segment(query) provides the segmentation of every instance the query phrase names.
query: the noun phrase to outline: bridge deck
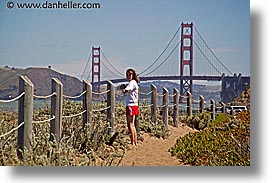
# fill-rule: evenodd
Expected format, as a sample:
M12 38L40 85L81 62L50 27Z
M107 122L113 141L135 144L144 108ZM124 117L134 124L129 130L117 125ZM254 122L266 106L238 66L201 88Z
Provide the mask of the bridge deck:
M140 77L140 81L160 80L198 80L215 81L221 81L224 79L228 80L231 79L236 79L239 77L233 76L149 76L147 77ZM109 80L113 83L117 83L126 82L128 81L124 78L120 78L122 79L115 79ZM100 85L107 84L107 80L103 81L93 83L96 85ZM241 79L244 80L250 81L250 76L242 76Z

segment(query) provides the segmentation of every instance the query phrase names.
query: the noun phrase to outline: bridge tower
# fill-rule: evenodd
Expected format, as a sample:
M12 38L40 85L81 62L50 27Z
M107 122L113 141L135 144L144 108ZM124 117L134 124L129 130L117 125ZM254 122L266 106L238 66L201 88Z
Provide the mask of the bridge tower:
M181 41L180 60L180 76L193 76L193 24L192 22L190 23L182 23L181 26ZM192 85L193 83L191 79L190 80L186 80L180 79L180 94L183 95L188 91L191 93L192 93ZM186 73L184 72L186 67L186 69L188 69Z
M100 47L92 47L92 82L93 91L99 92L100 90L100 85L94 85L93 83L95 82L99 82L100 80Z

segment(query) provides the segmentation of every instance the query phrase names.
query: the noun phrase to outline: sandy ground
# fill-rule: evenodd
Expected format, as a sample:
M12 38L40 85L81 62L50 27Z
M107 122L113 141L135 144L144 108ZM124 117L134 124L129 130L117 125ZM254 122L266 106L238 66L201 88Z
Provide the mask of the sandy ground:
M120 162L120 166L182 166L184 165L180 163L178 159L172 156L171 155L168 151L176 142L177 139L181 136L183 136L187 134L192 131L193 131L191 128L187 127L182 127L180 124L178 128L177 128L170 126L169 127L171 134L167 139L159 139L155 137L151 137L147 134L146 133L142 134L143 139L144 138L143 142L139 141L139 143L137 147L132 146L127 149L123 159L121 163Z

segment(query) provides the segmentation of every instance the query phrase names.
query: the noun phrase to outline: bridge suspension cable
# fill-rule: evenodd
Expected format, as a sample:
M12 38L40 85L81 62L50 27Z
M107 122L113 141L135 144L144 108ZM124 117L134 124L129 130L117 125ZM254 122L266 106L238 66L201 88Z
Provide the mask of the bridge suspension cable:
M210 65L221 75L222 74L215 66L208 58L199 46L194 39L193 41L199 50L205 58Z
M151 65L141 72L140 71L140 75L141 75L151 68L159 59L164 53L168 48L169 47L171 43L174 39L179 31L181 26L179 26L177 30L169 42L161 53L155 60ZM157 69L160 65L162 65L161 63L159 66L156 66L158 67L149 73L143 75L146 76L148 75ZM166 58L165 62L167 60ZM169 57L171 54L168 56Z
M232 73L221 61L214 53L206 42L203 38L202 36L196 27L193 25L195 29L195 30L199 37L202 41L206 47L218 62L226 71L232 75ZM195 44L206 59L216 71L220 74L221 74L221 71L218 70L206 55L195 41L196 40L193 40Z
M108 59L102 50L101 48L101 52L103 56L109 65L110 65L112 69L111 69L110 69L104 61L104 59L101 60L102 65L111 73L116 76L120 78L125 76L113 66ZM84 76L90 62L91 57L92 53L91 51L89 54L89 56L86 63L84 70L82 74L81 79L82 80ZM88 80L90 75L92 71L92 67L88 72L86 79ZM114 71L115 69L115 72L111 70L113 69Z
M102 58L101 62L102 60L101 64L102 62L103 66L105 66L106 69L113 74L120 78L124 76L119 72L121 74L118 74L110 70L106 64L104 62ZM112 68L114 67L110 64L112 67Z
M192 40L204 59L200 59L198 60L208 61L203 63L204 64L209 63L205 66L211 69L210 72L213 72L213 74L217 74L221 75L224 71L232 75L232 73L221 61L215 54L211 49L202 36L196 27L193 25L195 29L195 33L199 36L195 36ZM174 52L179 45L182 40L178 41L176 45L168 55L167 57L160 62L160 60L160 59L171 45L173 41L175 43L176 42L175 38L179 31L181 27L181 25L180 25L161 53L160 54L148 67L139 73L140 76L147 76L151 74L155 71L166 62L167 62L168 59ZM114 67L112 63L110 62L105 53L101 50L102 56L103 54L104 59L101 60L102 65L112 74L120 78L124 78L124 74ZM90 54L83 73L81 79L82 79L87 68L91 57L91 52ZM188 27L185 31L186 33L190 31ZM88 78L92 70L89 71L87 78ZM157 64L158 60L160 63L157 66ZM207 69L207 73L209 73L209 69L208 71Z
M118 74L114 72L110 69L109 68L105 63L103 59L101 59L101 62L102 64L109 72L118 77L121 78L123 77L119 71L120 74ZM87 80L92 71L92 68L91 68L87 76ZM112 66L110 67L114 68L110 62L107 62ZM107 60L106 56L103 54L103 55L106 60ZM103 52L102 51L101 49L102 54Z
M81 79L82 80L86 70L89 64L91 56L91 51L88 58L88 59L86 63L86 65L82 74ZM89 74L91 71L88 73L87 79L89 76Z
M118 74L119 75L121 76L119 77L124 77L124 74L119 71L111 64L106 56L102 50L101 51L102 53L107 62ZM118 75L116 74L112 72L113 74ZM108 67L107 69L109 70ZM106 67L106 66L105 65L105 67Z
M176 49L179 45L181 42L181 40L180 40L173 49L167 57L153 70L150 72L144 75L145 76L147 76L156 70L168 60L168 59Z

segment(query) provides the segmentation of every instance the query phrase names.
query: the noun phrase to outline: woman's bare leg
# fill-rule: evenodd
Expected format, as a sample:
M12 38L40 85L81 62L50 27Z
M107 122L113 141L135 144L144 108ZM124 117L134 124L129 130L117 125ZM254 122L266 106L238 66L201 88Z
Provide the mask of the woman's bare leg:
M133 128L132 126L134 134L133 141L134 139L134 145L138 146L137 145L137 132L135 126L135 120L136 116L133 116L133 123L132 121Z
M131 144L133 145L137 145L137 134L134 123L134 116L130 115L126 115L127 121L127 125L129 129L130 135Z

